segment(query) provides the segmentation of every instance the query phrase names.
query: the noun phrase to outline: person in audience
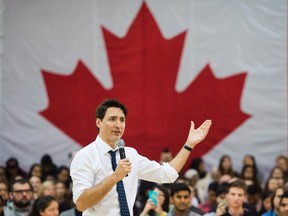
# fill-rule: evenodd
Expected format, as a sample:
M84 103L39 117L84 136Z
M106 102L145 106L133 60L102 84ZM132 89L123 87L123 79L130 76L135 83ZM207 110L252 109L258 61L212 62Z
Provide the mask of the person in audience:
M169 162L173 159L173 155L169 148L167 147L165 147L160 154L160 156L159 163L168 162Z
M197 171L194 169L189 169L185 172L184 177L191 190L191 197L192 195L191 205L198 207L200 200L198 196L198 192L196 186L199 179L199 175Z
M59 214L59 209L58 211L59 206L57 201L56 201L55 197L51 196L42 196L35 200L31 209L29 216L58 216Z
M41 186L42 182L40 177L36 175L32 176L29 179L29 181L33 188L33 195L34 199L37 199L38 197L38 193L39 189Z
M31 165L29 172L29 178L33 176L38 176L41 180L42 182L42 167L39 163L35 163Z
M170 210L167 215L168 216L188 216L186 215L193 216L198 216L203 215L203 212L199 209L193 206L191 206L191 201L192 197L191 194L191 190L187 184L185 183L174 183L171 185L170 192L170 199L172 206Z
M205 178L205 177L207 173L205 166L205 164L202 158L198 157L197 157L193 159L190 166L190 169L194 169L198 172L199 178L200 179Z
M248 185L247 188L247 200L248 204L249 204L254 208L257 213L257 215L260 215L260 213L262 205L262 189L259 184L251 183L253 184Z
M166 216L168 211L169 211L169 192L167 188L165 186L161 185L156 185L153 190L153 192L156 192L157 196L156 200L150 199L147 199L145 206L143 210L140 215L141 216ZM154 203L156 201L156 206L155 203Z
M284 185L284 173L282 169L283 168L281 168L277 166L276 166L272 168L270 172L270 176L268 177L276 179L277 181L278 187L283 187Z
M257 170L255 170L255 166L249 165L245 165L242 169L240 176L242 180L243 179L245 181L246 185L250 185L251 184L256 185L260 187L260 184L258 180L257 174Z
M237 177L240 175L235 171L234 171L232 162L231 157L227 155L223 155L220 159L218 169L220 173L221 177L222 176L226 174L232 177L233 179L233 177Z
M278 211L279 207L280 199L284 192L283 188L282 187L278 187L274 192L271 199L271 205L272 207L270 211L266 212L263 214L261 215L264 216L279 216L279 212Z
M273 194L273 192L266 191L266 192L264 191L262 195L262 204L261 209L259 213L259 215L261 215L268 211L270 211L272 208L271 201Z
M55 182L51 180L47 180L43 182L40 187L38 191L38 197L44 196L48 196L49 195L55 197L56 195L56 193Z
M264 189L265 192L274 192L279 186L278 187L278 183L277 179L271 177L267 179Z
M218 182L213 182L209 185L208 190L208 197L206 201L202 203L197 207L200 209L205 213L211 212L213 209L213 207L217 205L217 190L219 185Z
M284 181L287 182L288 180L288 156L283 155L279 155L276 159L276 166L279 167L283 170L284 174Z
M6 173L7 179L9 183L14 181L17 178L27 178L28 174L21 168L20 169L19 163L17 159L13 157L10 157L6 162Z
M43 177L43 181L48 180L53 180L57 179L57 167L54 163L51 156L48 154L46 154L42 156L41 161L42 173Z
M259 171L258 166L256 160L254 156L250 154L246 154L245 156L244 154L243 160L242 171L245 165L246 166L253 166L253 169L255 172L254 176L255 174L257 181L260 183L258 184L262 184L263 179L263 175L262 172Z
M56 191L55 196L57 201L59 205L59 211L60 213L71 208L71 201L67 192L67 189L65 185L62 181L57 181L55 185Z
M10 199L12 199L7 202L7 204L4 208L4 215L7 216L28 216L32 205L33 197L33 188L29 181L23 178L15 181L16 182L11 183L10 190Z
M233 181L229 186L228 192L226 195L227 206L223 208L221 208L222 212L220 214L216 210L216 215L229 216L239 215L244 216L256 216L247 208L245 208L244 203L245 203L247 187L245 183L242 179L240 179ZM218 207L217 210L219 210Z
M68 167L66 166L60 166L57 171L57 180L63 182L65 186L67 189L71 189L71 182L70 171Z
M280 199L279 206L279 216L287 216L288 214L288 191L285 191L281 197Z
M210 216L221 215L219 214L225 212L225 209L227 206L226 193L227 195L230 184L228 182L224 182L220 184L218 182L218 185L216 193L216 202L212 207L210 211L210 212L204 214L204 216Z
M6 205L7 201L9 200L8 185L6 181L1 181L0 179L0 196L1 196L3 200L5 205Z
M208 197L208 193L207 193L209 185L212 183L218 183L219 185L220 175L220 174L217 168L213 168L209 173L208 171L204 178L199 179L197 182L196 189L197 187L197 194L201 202L202 203L206 201Z

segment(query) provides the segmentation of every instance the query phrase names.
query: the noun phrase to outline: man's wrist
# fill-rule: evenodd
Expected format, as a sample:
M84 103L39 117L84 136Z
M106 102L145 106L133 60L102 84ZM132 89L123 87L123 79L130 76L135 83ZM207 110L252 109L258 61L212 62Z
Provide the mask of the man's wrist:
M185 149L189 151L190 152L194 149L185 144L183 147Z

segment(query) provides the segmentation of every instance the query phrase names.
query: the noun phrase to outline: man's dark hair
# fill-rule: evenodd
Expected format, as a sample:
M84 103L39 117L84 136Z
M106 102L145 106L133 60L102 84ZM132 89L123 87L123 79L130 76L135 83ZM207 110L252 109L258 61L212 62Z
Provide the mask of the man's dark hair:
M170 151L171 150L167 147L165 147L162 149L162 153L169 153Z
M174 194L180 191L188 191L190 196L191 192L191 190L187 184L185 183L175 183L171 185L170 189L170 193L171 197L175 195Z
M115 99L106 99L97 107L96 112L96 118L100 118L98 119L103 120L104 117L108 108L112 107L119 108L122 110L126 118L128 111L127 109L122 103Z
M217 194L218 186L219 188L219 183L217 182L214 182L210 183L208 187L208 191L214 191L215 193L216 194Z
M261 197L262 193L262 189L259 185L254 183L255 184L252 184L248 186L247 187L247 194L252 195L254 195L259 194Z
M230 184L227 182L222 182L222 183L218 185L216 192L216 196L219 196L227 194L229 189Z
M240 179L238 179L230 183L228 192L229 194L230 188L237 187L235 188L240 188L244 190L244 194L248 193L247 192L247 186L244 180Z
M9 191L12 192L13 192L14 188L14 185L17 183L22 184L20 185L25 184L29 184L30 190L33 191L33 188L31 184L28 179L23 178L19 178L21 179L18 179L14 181L11 182L9 186Z
M284 198L288 198L288 191L284 191L284 192L281 197L280 200L279 204L281 205Z

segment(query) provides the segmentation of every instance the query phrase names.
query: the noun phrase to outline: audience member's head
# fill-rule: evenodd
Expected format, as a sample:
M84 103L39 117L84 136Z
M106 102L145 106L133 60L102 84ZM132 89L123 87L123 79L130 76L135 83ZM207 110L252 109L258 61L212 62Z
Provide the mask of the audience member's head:
M279 202L279 206L278 213L279 211L279 216L287 216L288 214L288 191L285 191L281 197Z
M191 204L191 191L189 187L186 183L173 183L170 189L170 200L174 207L174 211L177 212L182 212L180 213L186 212L189 208Z
M33 198L33 188L31 184L25 179L19 179L12 183L11 182L10 191L10 199L12 200L14 207L19 208L30 208Z
M38 191L38 197L47 196L51 196L55 197L56 193L55 182L51 180L47 180L43 182L40 187Z
M164 148L160 154L160 158L159 162L161 163L166 162L170 162L173 158L172 152L171 152L169 148L165 147L167 148Z
M35 163L31 165L29 172L29 177L33 176L37 176L41 178L42 180L42 166L40 164L36 163Z
M35 202L34 202L30 213L29 216L58 216L59 214L59 205L55 198L51 196L42 196L35 200Z
M198 157L197 157L193 159L190 166L190 169L193 169L197 171L200 179L205 177L207 173L206 171L205 164L202 158Z

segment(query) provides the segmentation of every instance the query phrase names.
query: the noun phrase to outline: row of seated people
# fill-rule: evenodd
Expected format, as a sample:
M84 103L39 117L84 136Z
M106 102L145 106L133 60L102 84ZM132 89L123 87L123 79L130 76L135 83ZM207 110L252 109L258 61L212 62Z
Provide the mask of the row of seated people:
M199 215L234 215L255 216L259 215L266 216L272 215L281 216L287 215L288 211L288 183L284 184L284 187L278 187L273 191L271 191L271 197L261 203L261 211L257 211L255 204L249 194L249 186L242 178L233 178L226 182L214 182L209 185L207 202L204 204L194 203L197 199L195 190L186 179L179 178L175 183L169 184L156 184L148 188L146 198L142 203L136 202L133 215L147 216L148 215L159 215L164 216L175 215L179 216L192 215L198 216ZM66 196L66 200L60 199L56 192L57 188L52 180L47 180L41 185L42 193L38 193L36 199L33 193L33 187L28 179L18 178L10 185L10 197L6 200L8 193L4 196L0 195L0 215L10 216L12 215L35 216L72 216L83 215L77 210L74 205L69 203L71 200ZM137 204L144 204L143 209L138 208Z
M191 206L200 209L202 213L206 213L215 210L215 200L213 203L213 195L217 197L217 191L223 183L228 182L236 178L243 179L247 187L247 202L254 206L258 216L272 208L268 206L265 207L264 204L272 199L273 194L277 188L282 187L287 183L287 169L288 165L286 156L279 156L275 161L275 165L271 170L270 175L266 182L262 182L261 175L258 171L256 162L253 156L247 154L243 160L243 168L241 173L239 174L233 170L231 157L224 155L219 161L219 167L211 172L206 172L204 162L201 158L197 158L192 161L190 168L184 174L180 176L177 182L182 182L189 185L193 197L191 200ZM61 213L74 207L72 200L71 187L72 183L69 174L69 168L65 166L56 166L49 155L44 155L39 163L33 164L28 174L22 171L17 160L13 158L8 159L5 166L0 167L0 194L6 204L10 198L8 194L8 184L20 178L28 179L33 188L33 200L43 196L50 196L55 197L59 205L59 212ZM145 208L148 194L147 191L154 188L155 184L143 181L140 181L138 194L134 209L134 215L139 215ZM164 149L160 157L160 162L168 161L172 156L170 150ZM170 185L164 185L168 190L170 193ZM7 194L5 194L5 186Z

